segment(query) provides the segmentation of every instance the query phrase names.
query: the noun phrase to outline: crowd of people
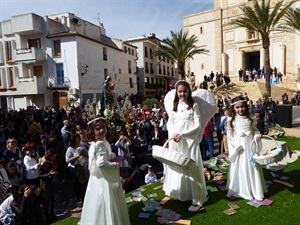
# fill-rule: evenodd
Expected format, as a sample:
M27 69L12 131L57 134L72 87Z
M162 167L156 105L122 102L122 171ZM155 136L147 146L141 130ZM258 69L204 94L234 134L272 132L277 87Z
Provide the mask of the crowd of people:
M188 210L194 212L198 211L207 200L207 192L205 186L204 168L202 162L215 156L214 147L214 133L216 133L219 144L219 154L224 150L230 157L236 159L232 163L228 184L228 196L237 196L248 199L263 199L264 188L259 184L259 190L245 190L249 194L244 196L245 188L241 181L237 182L234 176L242 176L237 172L245 160L246 154L249 150L249 144L254 138L258 143L260 138L259 133L264 134L264 120L272 123L276 121L276 106L279 104L270 97L267 101L261 98L254 101L248 98L247 93L242 93L232 100L229 96L215 96L216 111L206 112L205 116L201 115L205 110L199 109L192 97L190 86L185 80L175 84L174 101L171 109L168 113L164 103L164 96L149 109L135 107L129 115L130 133L124 128L116 139L110 138L107 122L104 118L97 119L84 117L80 107L71 107L68 112L63 109L56 110L49 107L42 108L30 107L16 111L0 111L0 150L1 156L0 175L0 221L4 224L20 224L41 225L51 223L57 219L54 211L56 194L59 189L67 180L71 180L75 200L83 204L81 224L85 224L91 217L91 210L96 214L105 213L105 217L97 218L93 220L116 224L113 219L128 220L128 214L122 202L114 213L106 211L107 207L103 204L93 207L91 202L95 199L118 199L125 192L131 190L129 184L134 173L139 172L143 165L147 165L145 176L145 185L158 180L152 166L146 164L146 153L151 150L154 145L162 145L168 138L173 137L168 146L179 151L190 150L182 153L194 160L195 164L190 171L180 170L164 165L164 191L171 197L182 201L191 200L192 204ZM102 186L108 193L112 187L113 193L106 195L94 191L95 185ZM249 140L240 136L239 132L246 132ZM255 174L246 183L258 178L261 175ZM239 130L238 123L243 123L244 131ZM120 216L112 216L121 212ZM205 122L200 120L206 117ZM121 105L124 99L120 99Z

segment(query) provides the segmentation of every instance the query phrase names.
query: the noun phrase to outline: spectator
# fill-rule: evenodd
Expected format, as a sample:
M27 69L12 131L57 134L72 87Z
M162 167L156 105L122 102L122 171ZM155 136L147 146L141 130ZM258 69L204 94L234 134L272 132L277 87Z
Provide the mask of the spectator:
M145 183L147 184L151 184L157 181L157 177L155 173L154 174L154 170L152 166L149 166L148 168L148 172L145 176Z
M46 218L47 223L51 223L57 220L57 218L54 212L55 202L55 195L57 191L56 188L56 178L58 166L57 165L56 153L54 149L50 148L46 153L41 159L41 168L39 172L40 184L41 192L43 195L44 199L43 206L45 212Z
M115 145L118 149L118 156L123 157L123 159L120 163L120 173L121 177L125 178L126 177L130 174L128 174L128 169L131 168L131 154L129 146L133 143L131 141L122 131L118 140L115 144Z
M210 157L209 157L210 159L214 157L214 151L213 136L214 128L213 121L213 117L207 124L205 128L204 129L203 136L209 148L209 153Z
M155 145L161 145L163 144L162 140L163 142L163 135L161 130L160 129L158 124L156 123L155 123L152 130L151 131L151 137L149 145L150 145L150 149L152 149L152 146Z
M283 104L288 104L289 103L289 99L287 93L284 93L282 96L282 100Z
M41 164L41 162L39 162L39 157L37 153L36 152L35 147L36 147L34 142L26 142L25 145L22 150L24 155L24 161L25 173L26 183L28 186L32 186L35 188L39 187L40 183L39 177L38 177Z

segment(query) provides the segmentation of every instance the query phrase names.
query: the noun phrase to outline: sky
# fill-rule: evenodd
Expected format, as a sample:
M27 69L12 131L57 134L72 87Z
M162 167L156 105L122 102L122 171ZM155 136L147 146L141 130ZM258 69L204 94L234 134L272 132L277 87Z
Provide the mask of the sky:
M143 35L149 35L153 32L160 40L170 36L170 31L178 31L183 28L183 17L203 11L213 9L213 0L0 0L0 21L9 19L13 16L29 13L34 13L43 16L67 12L73 13L77 16L85 20L98 25L100 17L100 22L104 24L107 36L124 40L135 37L139 37Z

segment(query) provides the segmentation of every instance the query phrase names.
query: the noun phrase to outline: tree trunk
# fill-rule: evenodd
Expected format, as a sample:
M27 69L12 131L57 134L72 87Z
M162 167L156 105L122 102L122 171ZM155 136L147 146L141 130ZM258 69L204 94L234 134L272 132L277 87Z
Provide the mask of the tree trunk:
M264 65L266 70L265 79L265 90L268 95L271 96L271 89L270 80L271 74L270 57L270 42L268 36L267 38L263 40L263 46L265 53L265 65Z
M178 73L180 74L180 78L181 80L185 80L185 64L181 65L183 64L178 64Z

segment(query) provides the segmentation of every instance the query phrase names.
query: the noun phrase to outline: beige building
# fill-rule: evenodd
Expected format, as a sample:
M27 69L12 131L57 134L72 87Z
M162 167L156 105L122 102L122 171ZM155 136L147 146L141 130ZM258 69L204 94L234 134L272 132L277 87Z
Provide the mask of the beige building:
M205 48L209 50L209 55L198 55L188 61L186 71L193 72L196 76L196 82L201 82L205 74L208 75L213 71L215 73L221 71L232 76L237 75L240 68L244 71L247 69L262 68L264 64L264 51L262 47L262 43L258 33L252 32L244 28L236 27L229 24L230 20L242 15L241 7L245 5L251 4L251 0L214 0L214 9L202 12L184 17L184 31L189 33L189 35L196 35L199 41L198 45L206 45ZM300 69L300 38L299 34L282 31L275 31L271 33L270 42L270 57L271 67L277 67L277 70L287 75L297 76ZM272 0L270 5L273 5L280 0ZM299 1L293 5L293 7L300 7Z

